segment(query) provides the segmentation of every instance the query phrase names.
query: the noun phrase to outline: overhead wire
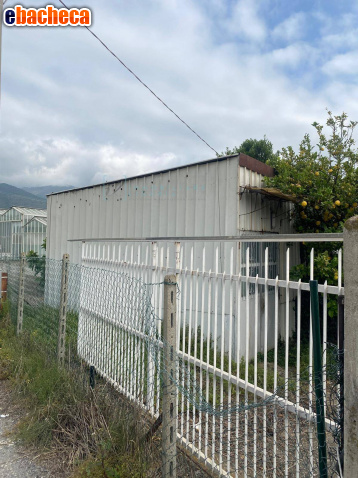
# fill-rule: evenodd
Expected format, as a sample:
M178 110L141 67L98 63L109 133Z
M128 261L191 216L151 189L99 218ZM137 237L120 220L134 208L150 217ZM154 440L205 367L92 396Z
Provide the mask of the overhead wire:
M156 99L162 103L165 108L166 108L180 121L194 134L205 144L213 151L218 155L220 154L205 140L192 128L165 102L131 69L114 53L100 37L91 30L88 26L84 25L84 26L94 37L98 41L102 44L107 51L117 59L128 72L136 78L136 80L140 82ZM67 9L70 8L61 0L57 0Z

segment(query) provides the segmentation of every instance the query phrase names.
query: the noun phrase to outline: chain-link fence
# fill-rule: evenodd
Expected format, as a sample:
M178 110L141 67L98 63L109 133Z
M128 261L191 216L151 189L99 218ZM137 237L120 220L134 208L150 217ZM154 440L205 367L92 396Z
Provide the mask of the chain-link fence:
M144 414L152 418L153 426L143 434L151 437L162 423L163 476L186 476L176 468L177 447L197 461L199 467L221 476L244 477L294 477L341 476L339 455L342 451L342 363L340 350L327 348L328 360L323 375L308 369L300 373L300 377L287 380L283 373L271 391L263 393L257 375L252 377L253 363L228 361L223 348L219 351L209 338L205 338L200 329L177 324L176 318L178 289L174 276L161 282L147 283L127 268L126 272L84 266L42 258L29 260L24 258L1 263L1 270L8 273L8 297L12 322L20 334L31 334L35 345L47 350L49 355L59 360L59 365L75 370L85 364L110 383L122 394L141 408ZM151 300L162 289L160 298L163 303L161 316L156 314ZM315 392L320 388L324 394L324 406L322 410Z

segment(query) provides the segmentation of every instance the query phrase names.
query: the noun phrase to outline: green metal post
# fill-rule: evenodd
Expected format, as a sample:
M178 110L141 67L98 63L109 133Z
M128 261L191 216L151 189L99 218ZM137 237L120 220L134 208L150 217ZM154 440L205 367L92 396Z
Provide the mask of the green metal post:
M320 333L319 303L318 296L318 282L314 280L310 280L310 286L312 319L313 345L315 380L316 404L317 426L317 435L319 450L319 462L320 478L327 478L327 457L326 440L325 417L324 403L323 384L322 357L322 353Z

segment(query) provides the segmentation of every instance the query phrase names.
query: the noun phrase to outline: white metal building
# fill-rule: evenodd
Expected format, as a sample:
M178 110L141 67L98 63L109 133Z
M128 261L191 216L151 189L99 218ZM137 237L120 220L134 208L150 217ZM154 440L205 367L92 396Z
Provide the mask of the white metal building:
M292 232L289 215L292 204L287 197L276 191L265 187L264 181L266 176L273 176L274 171L271 167L243 154L237 154L112 182L55 193L48 196L48 221L47 256L51 259L61 259L64 253L69 253L71 262L80 263L84 255L85 242L93 245L91 255L95 267L107 268L108 259L136 263L147 260L149 265L154 264L151 252L147 253L148 241L132 247L134 238L155 239L158 244L158 265L175 261L175 241L181 241L181 266L191 271L203 268L203 243L199 237L213 237L213 242L205 242L205 269L209 271L246 274L246 255L247 243L220 241L218 237L274 234ZM274 279L285 267L285 245L272 242L266 244L250 243L250 275L263 274L265 246L269 248L269 276ZM250 290L249 314L254 315L254 296ZM246 294L244 290L241 295L243 314L248 310L245 304ZM117 248L116 240L129 239ZM284 311L285 298L279 299ZM273 292L269 299L273 306L274 297ZM269 316L269 324L275 318ZM260 314L263 323L263 308Z
M264 188L264 176L271 176L275 173L271 167L243 154L237 154L232 156L219 158L102 184L55 193L48 196L48 224L47 257L60 260L64 253L69 253L72 262L80 263L81 257L81 243L68 241L78 239L90 240L97 239L170 237L233 236L256 233L287 233L292 232L289 219L290 204L284 196Z
M0 215L0 238L1 254L7 257L18 258L22 252L27 252L32 249L39 253L41 253L40 249L36 250L34 249L40 240L41 244L46 236L46 226L42 230L42 232L37 234L36 244L32 242L24 236L24 227L33 217L46 218L47 212L46 210L21 207L13 206L4 213Z

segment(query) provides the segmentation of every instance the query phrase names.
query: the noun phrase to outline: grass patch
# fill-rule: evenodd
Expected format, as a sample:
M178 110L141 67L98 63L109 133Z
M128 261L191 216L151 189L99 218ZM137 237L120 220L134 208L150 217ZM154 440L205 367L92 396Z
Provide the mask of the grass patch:
M148 425L140 410L123 398L110 386L99 379L93 391L88 385L88 371L84 367L77 372L58 367L56 359L41 345L42 331L37 329L25 330L21 337L16 337L14 328L4 307L0 319L0 378L11 380L13 399L28 411L16 428L16 438L26 445L38 447L39 451L48 457L59 457L64 469L72 469L74 478L95 477L153 477L160 466L160 455L153 443L143 443L142 438Z

